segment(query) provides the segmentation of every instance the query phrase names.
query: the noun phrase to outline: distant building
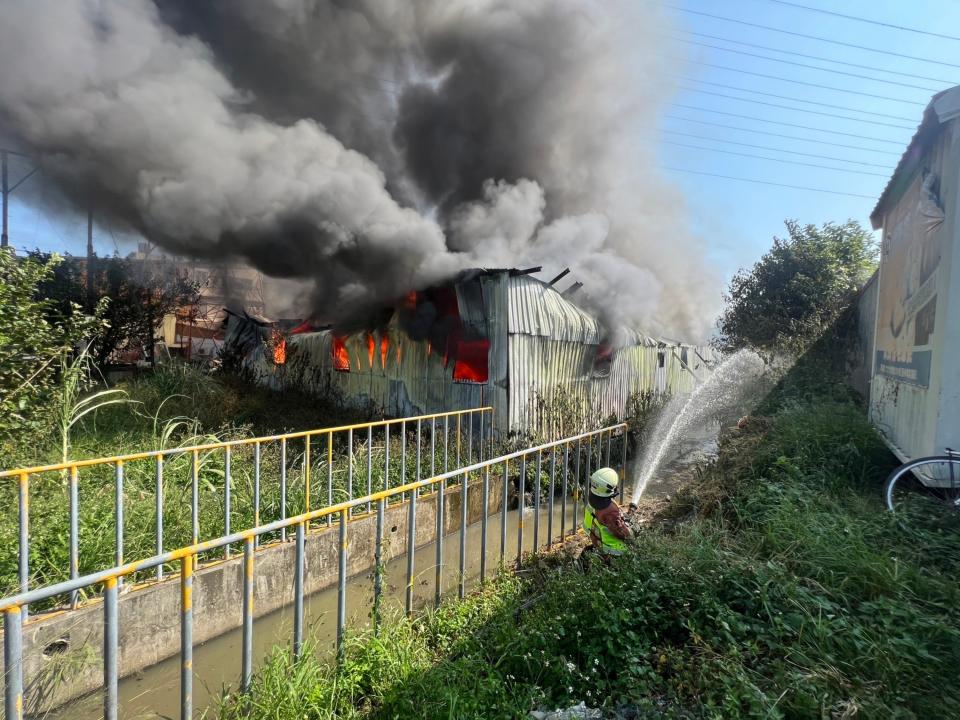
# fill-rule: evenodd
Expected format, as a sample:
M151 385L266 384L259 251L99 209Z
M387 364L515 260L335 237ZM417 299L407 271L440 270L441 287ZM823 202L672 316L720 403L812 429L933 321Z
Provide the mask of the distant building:
M171 353L192 360L210 360L216 357L224 342L227 314L226 309L261 316L265 313L262 274L254 268L234 263L212 263L201 260L163 256L157 248L141 241L136 252L130 255L130 259L149 262L152 257L173 263L177 273L198 286L199 298L197 303L181 307L163 318L156 337L162 340Z

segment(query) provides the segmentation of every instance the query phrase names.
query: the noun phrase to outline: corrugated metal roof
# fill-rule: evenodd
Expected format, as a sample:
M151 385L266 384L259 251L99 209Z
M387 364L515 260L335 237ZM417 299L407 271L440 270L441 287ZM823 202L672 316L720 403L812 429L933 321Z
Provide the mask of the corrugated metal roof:
M632 328L622 327L617 330L616 336L619 341L618 345L627 346L647 346L654 347L658 344L656 340L638 330Z
M601 329L597 320L588 313L562 297L558 292L544 282L528 276L515 276L509 278L508 293L509 333L547 337L554 340L573 341L590 345L598 345L601 339Z
M591 313L567 299L544 282L530 276L511 276L507 278L508 286L509 333L539 336L562 341L573 341L588 345L599 345L604 336L604 329L598 320ZM632 346L636 345L655 346L658 342L636 328L619 327L611 336L617 346Z
M960 113L960 85L933 95L924 111L921 122L900 159L890 179L881 194L870 216L873 229L881 229L884 209L892 202L896 201L909 186L910 181L918 168L929 144L938 134L942 123L954 118Z

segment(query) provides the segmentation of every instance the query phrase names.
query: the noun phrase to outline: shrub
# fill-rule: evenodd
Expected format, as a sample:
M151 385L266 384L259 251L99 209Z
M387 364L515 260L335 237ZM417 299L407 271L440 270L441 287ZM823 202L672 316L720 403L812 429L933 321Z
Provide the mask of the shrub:
M45 264L28 259L20 260L10 252L0 251L0 341L0 441L11 441L17 433L40 430L46 419L46 405L57 382L61 358L72 350L79 341L91 332L95 324L92 318L84 318L77 305L69 306L56 321L51 319L53 302L37 298L38 287L51 276L61 259L53 255Z

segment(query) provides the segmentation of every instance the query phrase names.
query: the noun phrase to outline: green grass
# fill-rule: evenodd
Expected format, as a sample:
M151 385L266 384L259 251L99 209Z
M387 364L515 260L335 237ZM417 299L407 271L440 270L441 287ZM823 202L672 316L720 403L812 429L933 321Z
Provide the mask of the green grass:
M92 458L355 423L382 417L374 407L351 408L336 397L314 398L294 393L282 394L249 384L235 376L206 373L185 365L171 365L122 385L131 402L97 411L80 424L72 440L72 459ZM69 492L67 478L52 472L30 479L30 584L33 588L69 579ZM112 465L81 470L79 477L79 574L84 575L115 565L115 479ZM156 493L154 460L127 462L124 467L124 558L128 561L156 554ZM164 549L169 550L192 543L191 457L171 456L164 462L163 507ZM210 539L224 534L224 452L201 453L198 477L200 539ZM18 590L18 510L16 482L10 479L0 489L0 595L15 594ZM254 449L247 446L234 448L231 466L231 530L254 527ZM260 523L281 518L281 443L272 441L261 445ZM32 443L9 443L0 447L0 467L9 468L59 462L59 441L51 434ZM286 506L288 517L306 509L306 443L299 439L288 441L286 459ZM389 486L417 480L415 423L407 426L405 470L401 472L402 445L398 426L391 428ZM311 510L330 504L326 436L312 438L309 466ZM347 499L351 462L346 432L333 436L332 500L337 503ZM430 449L431 422L423 422L421 430L421 477L444 471L443 420L437 421L432 465ZM355 432L352 449L353 497L367 494L368 446L366 431ZM386 488L386 445L381 431L373 435L369 460L372 491ZM533 463L528 461L526 491L538 486L543 494L549 486L549 457L545 454L538 484ZM456 421L449 421L447 468L456 468ZM462 425L461 461L465 462L468 449L466 421ZM511 438L497 449L516 446L520 438ZM223 550L208 552L203 559L221 557ZM57 604L54 600L33 606L39 610Z
M333 426L380 418L375 408L351 408L336 398L312 398L292 393L280 394L227 375L211 375L187 366L173 365L123 385L132 402L98 411L79 426L72 440L74 460ZM30 479L30 580L32 588L69 578L69 496L67 479L53 472ZM113 567L115 555L115 510L113 466L82 469L79 476L79 574ZM155 462L149 459L124 465L124 556L127 560L155 555L156 512ZM192 536L190 456L170 457L164 464L163 506L164 548L171 549L190 544ZM198 477L200 537L207 539L224 534L224 452L201 453ZM0 484L0 595L14 594L18 588L18 505L15 479ZM231 527L235 530L254 526L254 459L252 446L234 449L231 467ZM279 441L261 445L261 522L279 519L281 449ZM52 434L0 447L0 467L13 468L59 461L59 442ZM301 439L288 442L286 462L288 516L305 509L305 442ZM311 509L328 505L328 473L326 437L312 439L310 470ZM334 435L333 462L333 501L346 500L351 461L346 433ZM366 494L368 467L367 438L364 430L354 436L352 454L354 496ZM383 489L386 481L384 437L375 434L369 456L373 490ZM392 428L390 486L402 485L400 428ZM409 426L407 436L405 481L417 479L415 427ZM424 422L421 440L421 473L430 471L430 424ZM433 468L443 471L442 422L438 422ZM450 424L449 468L455 464L455 423ZM468 446L464 438L462 449L464 459Z
M960 605L960 517L920 498L896 517L882 511L878 489L894 462L852 397L825 372L800 364L801 379L783 383L764 405L769 414L724 435L719 458L704 468L694 486L678 494L662 514L663 523L640 534L633 551L606 568L559 559L538 560L520 576L504 575L464 602L452 602L418 621L395 618L377 639L368 634L351 638L343 664L334 667L311 655L294 668L279 650L257 676L249 718L522 718L535 706L566 707L582 701L610 712L627 709L650 718L936 718L956 717L960 694L953 677L960 662L960 630L955 609ZM242 717L242 699L233 696L217 711L224 720Z

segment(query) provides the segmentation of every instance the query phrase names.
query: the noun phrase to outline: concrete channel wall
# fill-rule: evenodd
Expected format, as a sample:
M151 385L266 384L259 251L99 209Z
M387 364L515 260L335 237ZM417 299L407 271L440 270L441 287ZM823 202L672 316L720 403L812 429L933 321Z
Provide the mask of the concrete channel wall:
M79 609L33 616L23 630L24 654L25 711L28 717L42 714L102 687L103 608L101 601L94 601ZM180 653L180 589L178 575L162 581L124 589L119 601L119 673L123 678ZM194 577L194 644L199 644L240 627L242 620L242 553L232 558L198 570ZM254 613L257 618L292 603L295 554L293 541L261 547L255 555ZM311 594L336 584L338 577L338 525L313 530L305 538L305 594ZM348 577L373 569L377 519L374 513L350 520L347 537ZM386 508L384 524L383 562L406 554L409 501ZM416 548L433 543L436 537L437 497L436 492L417 498ZM461 493L458 485L449 484L445 497L445 533L460 530ZM482 483L478 478L468 487L468 525L482 519ZM489 513L499 512L502 496L501 478L491 476L488 507Z

